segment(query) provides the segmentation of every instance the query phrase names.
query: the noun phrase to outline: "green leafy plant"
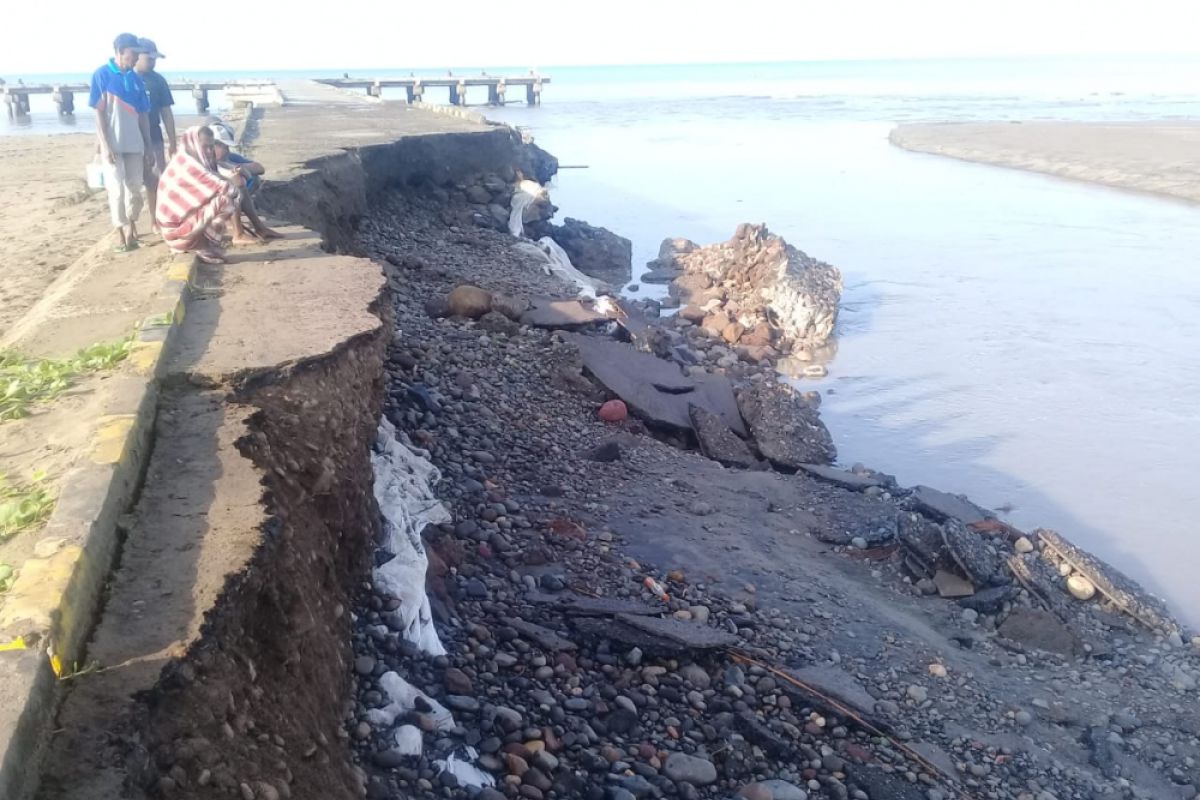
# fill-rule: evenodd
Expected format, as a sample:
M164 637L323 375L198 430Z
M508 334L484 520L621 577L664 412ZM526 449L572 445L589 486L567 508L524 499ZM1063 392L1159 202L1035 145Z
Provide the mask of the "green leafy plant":
M15 569L10 565L6 563L0 562L0 594L6 593L12 586L15 581L16 577Z
M28 359L11 350L0 351L0 422L21 418L29 415L34 404L51 400L66 390L79 375L113 368L127 357L132 347L132 336L116 342L95 344L79 351L74 357L67 359Z
M29 484L16 484L9 481L5 475L0 474L0 541L4 541L20 532L38 525L50 516L55 501L53 495L45 485L45 473L39 471L34 473Z

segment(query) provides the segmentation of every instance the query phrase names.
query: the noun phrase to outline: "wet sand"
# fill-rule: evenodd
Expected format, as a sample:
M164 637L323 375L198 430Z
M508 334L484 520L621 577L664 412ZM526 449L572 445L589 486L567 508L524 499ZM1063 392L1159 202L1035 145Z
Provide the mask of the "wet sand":
M1200 202L1200 123L1187 122L1117 123L1053 122L942 123L901 125L891 132L890 141L901 148L974 162L1019 169Z

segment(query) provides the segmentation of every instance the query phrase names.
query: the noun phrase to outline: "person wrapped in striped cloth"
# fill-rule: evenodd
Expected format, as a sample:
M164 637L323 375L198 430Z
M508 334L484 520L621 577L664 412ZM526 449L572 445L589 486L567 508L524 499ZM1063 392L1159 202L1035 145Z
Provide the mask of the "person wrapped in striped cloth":
M164 240L173 253L193 253L206 263L224 263L222 252L224 227L238 208L245 180L238 173L227 179L219 173L214 147L214 135L209 127L193 126L181 135L177 152L164 170L159 182L155 215Z

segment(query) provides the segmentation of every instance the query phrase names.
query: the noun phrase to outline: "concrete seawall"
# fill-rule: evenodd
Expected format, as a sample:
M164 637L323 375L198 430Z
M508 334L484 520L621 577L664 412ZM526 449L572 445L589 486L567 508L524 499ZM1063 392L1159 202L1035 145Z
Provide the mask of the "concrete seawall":
M373 195L397 183L431 180L444 184L487 169L544 174L553 161L506 128L410 109L352 107L335 113L315 108L285 108L257 114L247 127L249 149L271 169L260 203L272 217L292 223L283 241L235 253L228 266L193 268L179 289L187 302L158 339L139 414L139 442L122 448L130 468L108 479L127 487L106 523L107 551L87 560L89 589L46 597L50 641L71 642L69 680L55 680L44 643L18 655L33 677L13 703L21 719L7 743L0 779L2 797L111 798L163 793L184 797L248 787L260 796L289 796L358 797L362 783L350 766L341 723L349 673L349 598L368 566L379 514L371 493L370 447L380 415L384 353L390 329L386 287L379 265L347 254L355 225ZM320 125L351 139L354 145L331 149ZM65 572L77 584L79 567Z

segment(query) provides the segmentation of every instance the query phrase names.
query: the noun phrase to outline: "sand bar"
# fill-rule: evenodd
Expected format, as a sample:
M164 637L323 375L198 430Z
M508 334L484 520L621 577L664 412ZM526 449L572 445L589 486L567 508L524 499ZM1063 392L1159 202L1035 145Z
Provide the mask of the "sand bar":
M912 151L941 155L968 161L1020 169L1200 202L1200 122L1095 123L1050 121L1046 122L947 123L901 125L891 132L891 143Z

